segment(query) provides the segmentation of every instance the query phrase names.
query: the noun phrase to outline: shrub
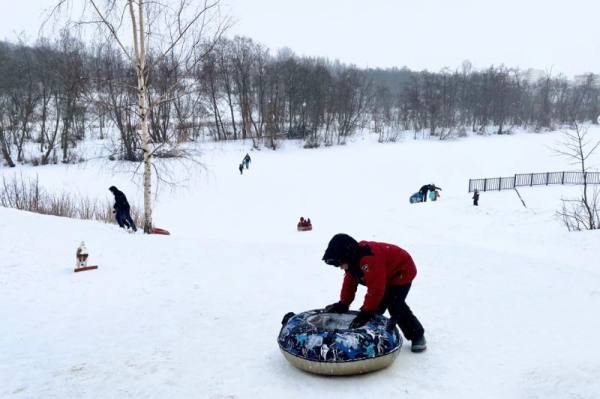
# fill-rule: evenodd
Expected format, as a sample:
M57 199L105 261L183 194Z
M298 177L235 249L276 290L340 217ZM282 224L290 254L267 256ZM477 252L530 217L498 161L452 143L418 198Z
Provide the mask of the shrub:
M101 201L87 197L79 198L66 193L58 194L52 194L45 191L40 185L37 177L33 180L26 180L21 175L18 179L15 175L12 179L2 178L0 189L0 206L43 214L79 219L92 220L116 224L111 201ZM140 226L142 222L141 213L134 205L131 209L131 215L136 225Z

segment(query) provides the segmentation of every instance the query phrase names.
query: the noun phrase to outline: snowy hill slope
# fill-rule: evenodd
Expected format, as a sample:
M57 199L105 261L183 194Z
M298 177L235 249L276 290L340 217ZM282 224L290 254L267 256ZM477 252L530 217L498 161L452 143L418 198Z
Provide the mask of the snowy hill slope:
M200 174L181 168L173 173L189 178L188 187L160 193L155 206L155 223L172 231L172 236L130 235L111 225L45 216L0 208L0 398L330 398L410 397L415 398L595 398L600 392L600 346L597 342L600 321L595 315L600 307L600 235L596 232L569 233L554 216L562 195L577 195L579 187L522 188L526 209L513 192L482 193L479 207L473 207L466 186L470 177L509 176L516 173L575 169L550 150L560 138L558 134L473 138L452 142L407 142L384 145L362 142L340 147L311 150L289 149L254 151L251 168L240 177L236 167L247 150L238 144L204 150L206 171ZM349 378L322 378L293 369L280 355L276 339L283 313L320 307L337 300L342 278L341 272L319 261L331 235L343 231L357 238L395 242L413 254L419 272L407 301L425 326L429 351L416 355L404 348L392 367L373 374ZM108 186L114 184L123 189L132 202L141 203L141 190L131 183L129 174L112 175L102 162L89 162L84 165L19 169L25 177L38 174L43 187L109 198ZM408 197L423 184L433 182L444 189L438 203L408 204ZM73 274L75 248L84 239L90 251L90 262L100 266L99 270ZM314 231L300 234L294 228L300 216L312 218ZM361 289L353 306L359 308L365 291ZM0 169L7 177L16 171Z

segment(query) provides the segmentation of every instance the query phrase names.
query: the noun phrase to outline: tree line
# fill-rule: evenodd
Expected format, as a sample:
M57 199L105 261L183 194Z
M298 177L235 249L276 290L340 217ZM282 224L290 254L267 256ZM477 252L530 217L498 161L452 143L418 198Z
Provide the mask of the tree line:
M264 46L246 37L223 38L197 45L185 60L170 54L158 56L149 52L150 65L146 70L149 134L155 157L177 156L177 146L203 136L218 140L252 139L255 146L277 147L281 139L302 139L307 147L340 144L359 129L367 129L378 134L381 142L394 141L406 134L443 139L470 134L508 134L516 127L536 131L551 130L566 124L595 122L600 112L599 76L591 73L574 78L499 66L476 71L467 61L458 69L434 72L399 69L363 69L322 58L300 57L287 48L273 54ZM34 44L0 42L0 148L4 162L10 166L25 162L40 164L79 161L74 148L92 132L99 138L106 138L110 128L116 133L111 158L138 161L143 158L138 121L137 77L135 68L112 43L87 44L71 36L66 29L55 40L41 39ZM38 147L38 155L26 160L26 145Z

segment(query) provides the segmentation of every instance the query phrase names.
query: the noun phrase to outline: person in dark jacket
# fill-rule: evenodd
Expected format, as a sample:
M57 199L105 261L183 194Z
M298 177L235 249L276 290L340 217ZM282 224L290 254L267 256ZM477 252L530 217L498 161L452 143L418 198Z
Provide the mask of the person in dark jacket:
M250 161L251 163L251 158L247 152L243 160L243 164L244 164L246 169L250 168L249 167Z
M242 163L244 162L240 163L238 168L241 175L242 174L243 174L244 167L244 163Z
M375 314L382 314L387 310L398 325L406 338L411 341L411 351L416 352L426 351L426 341L424 335L424 329L405 301L417 272L416 267L409 253L396 245L380 242L364 241L358 242L347 234L336 234L330 241L322 259L327 264L342 268L345 273L339 302L326 306L325 311L339 313L346 313L354 299L358 284L367 286L367 292L362 306L359 313L350 324L350 328L357 328L369 322Z
M116 220L121 228L132 228L134 232L137 231L136 225L131 217L130 212L130 206L124 193L119 190L114 186L108 187L114 196L115 200L114 207L113 205Z
M474 206L478 206L479 195L480 195L478 190L476 189L475 188L474 193L472 198L473 200L473 204Z
M431 183L432 184L425 185L420 188L419 192L421 195L424 203L425 201L426 203L428 191L443 190L439 187L435 186L435 184Z

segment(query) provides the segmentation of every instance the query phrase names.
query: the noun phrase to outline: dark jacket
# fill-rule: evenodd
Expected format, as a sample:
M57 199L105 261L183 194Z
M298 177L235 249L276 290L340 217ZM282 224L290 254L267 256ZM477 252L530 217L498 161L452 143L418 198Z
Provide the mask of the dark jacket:
M115 198L115 202L114 206L113 206L115 210L125 210L129 211L130 210L130 206L124 193L119 190L115 188L112 192Z
M421 187L419 191L423 196L427 195L427 192L430 191L432 192L436 190L442 190L441 187L438 187L433 184L429 184Z

